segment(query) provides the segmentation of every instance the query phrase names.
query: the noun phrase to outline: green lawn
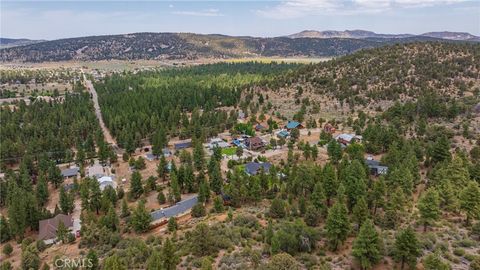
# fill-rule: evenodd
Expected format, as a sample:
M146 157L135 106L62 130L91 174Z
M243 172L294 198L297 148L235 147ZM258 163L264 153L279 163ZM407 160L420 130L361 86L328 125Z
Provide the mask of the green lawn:
M232 147L228 148L223 148L222 151L222 155L226 155L231 156L236 154L236 147Z

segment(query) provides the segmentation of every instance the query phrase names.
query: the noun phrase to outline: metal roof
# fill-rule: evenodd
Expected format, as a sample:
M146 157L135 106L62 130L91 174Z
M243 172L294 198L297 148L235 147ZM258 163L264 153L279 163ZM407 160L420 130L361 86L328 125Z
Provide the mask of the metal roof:
M300 124L299 122L295 121L289 121L286 126L289 130L290 129L297 128Z
M76 176L79 172L79 168L77 167L72 167L74 168L70 168L62 170L61 173L63 177L71 177Z
M169 218L183 213L189 210L195 205L197 204L198 200L198 195L194 195L193 197L181 201L170 207L158 210L151 212L151 216L153 221L159 220L165 218Z
M246 173L252 175L256 175L260 169L261 168L263 168L264 172L267 173L268 173L271 166L271 164L267 162L262 163L254 162L250 162L246 164L245 165L245 169Z

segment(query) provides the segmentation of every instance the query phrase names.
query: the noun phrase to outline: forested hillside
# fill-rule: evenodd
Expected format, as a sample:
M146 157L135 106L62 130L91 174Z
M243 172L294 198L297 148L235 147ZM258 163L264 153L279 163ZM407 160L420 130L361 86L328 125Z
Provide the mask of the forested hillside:
M41 62L79 60L93 61L98 60L128 60L155 59L159 60L170 59L182 60L191 59L213 58L217 59L226 58L253 57L329 57L349 54L362 49L378 47L393 44L409 43L415 41L425 41L442 40L428 37L385 38L363 39L333 38L293 38L281 37L268 38L250 37L240 37L220 35L205 35L185 33L134 33L122 35L94 36L64 39L42 42L30 45L0 50L0 62Z
M155 72L143 72L138 74L114 75L95 85L99 95L105 121L114 136L118 138L119 143L130 152L145 138L150 139L161 129L174 137L178 135L182 138L188 138L199 134L209 137L231 128L236 121L238 114L224 110L216 110L220 107L229 107L237 105L243 88L257 83L264 84L273 81L275 75L286 72L297 67L297 64L276 64L246 63L232 64L223 63L182 69L174 69Z
M27 105L22 101L12 106L0 108L0 117L2 124L0 135L2 142L0 148L2 164L14 164L24 159L35 160L41 157L57 162L67 162L75 160L75 156L81 159L90 158L96 155L96 145L103 141L97 120L93 112L93 107L90 100L90 96L86 93L74 93L50 102L36 99L31 105Z

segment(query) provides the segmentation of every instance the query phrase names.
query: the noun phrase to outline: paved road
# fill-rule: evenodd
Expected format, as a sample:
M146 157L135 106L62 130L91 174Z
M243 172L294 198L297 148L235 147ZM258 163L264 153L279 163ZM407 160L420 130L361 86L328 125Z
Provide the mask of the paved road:
M94 87L92 82L86 78L85 74L82 69L82 74L84 79L85 85L89 91L91 95L94 106L96 116L98 119L99 123L104 135L106 142L112 146L114 150L117 154L123 154L123 150L119 148L115 140L106 126L103 119L100 106L98 100L98 95Z

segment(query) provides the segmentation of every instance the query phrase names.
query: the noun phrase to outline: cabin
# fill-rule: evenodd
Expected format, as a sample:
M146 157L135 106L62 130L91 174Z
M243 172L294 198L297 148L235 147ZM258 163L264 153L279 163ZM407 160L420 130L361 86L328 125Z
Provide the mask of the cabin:
M272 166L271 163L265 162L261 163L257 162L250 162L246 164L245 165L245 171L247 174L252 176L258 174L263 168L263 172L268 173L271 166Z
M55 243L57 239L57 230L61 221L68 231L77 235L77 233L74 229L74 218L70 215L59 214L52 218L39 221L39 229L38 240L43 240L45 244L49 245Z
M208 148L211 149L218 147L221 148L226 148L230 147L230 144L219 138L214 138L210 140L210 141L207 145Z
M187 199L181 201L170 207L162 209L157 210L150 213L150 214L152 218L152 223L161 223L168 220L170 217L174 217L184 213L186 212L195 206L198 202L198 195L195 195Z
M388 173L388 167L386 166L381 165L381 164L379 161L373 160L374 159L370 157L366 159L365 162L368 167L370 171L370 174L374 176L385 175Z
M331 134L335 133L336 129L335 128L332 124L328 123L327 122L324 126L323 130L328 133Z
M286 130L282 130L277 133L277 137L280 138L287 139L290 135L290 133Z
M301 129L303 128L302 124L296 121L288 121L288 122L285 126L286 129L290 131L290 130L295 129Z
M116 188L116 184L113 176L103 176L96 181L98 181L100 186L100 190L102 191L108 186L110 186L115 189Z
M257 132L258 132L262 131L266 129L266 127L259 123L256 125L254 126L256 127L254 127Z
M260 137L250 137L245 140L245 144L248 149L251 150L257 150L262 148L266 145Z
M80 169L77 167L70 167L72 168L65 169L61 171L61 175L66 179L68 178L77 177L79 173Z
M176 151L183 150L181 149L186 149L192 147L192 142L190 141L184 141L186 142L181 142L174 144L174 147Z
M98 179L106 175L106 172L104 166L103 166L98 163L96 163L88 168L87 172L87 176L89 177Z
M362 138L362 136L353 134L347 134L343 133L335 137L336 140L340 143L346 146L352 143L357 142L361 142Z

